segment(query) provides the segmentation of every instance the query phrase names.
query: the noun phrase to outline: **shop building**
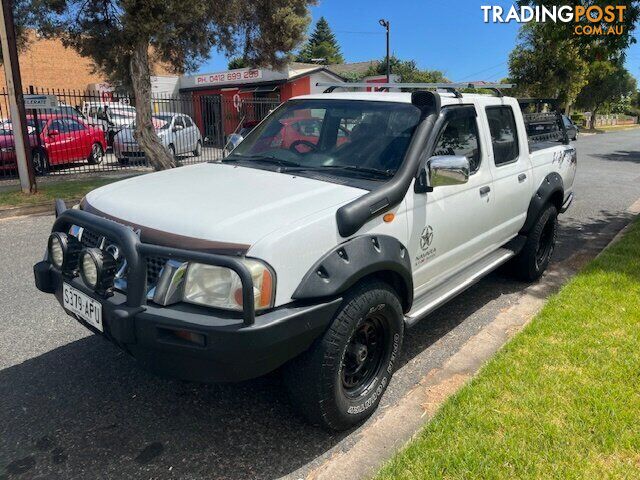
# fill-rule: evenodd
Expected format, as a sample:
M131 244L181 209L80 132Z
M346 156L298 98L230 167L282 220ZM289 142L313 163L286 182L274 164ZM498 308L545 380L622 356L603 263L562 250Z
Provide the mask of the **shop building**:
M228 135L244 127L251 127L263 118L268 112L280 103L295 96L313 93L322 92L325 88L315 86L319 82L344 82L344 78L321 65L293 63L279 70L260 68L246 68L213 73L207 73L180 77L180 94L190 94L193 100L195 120L206 138L214 144L219 144Z

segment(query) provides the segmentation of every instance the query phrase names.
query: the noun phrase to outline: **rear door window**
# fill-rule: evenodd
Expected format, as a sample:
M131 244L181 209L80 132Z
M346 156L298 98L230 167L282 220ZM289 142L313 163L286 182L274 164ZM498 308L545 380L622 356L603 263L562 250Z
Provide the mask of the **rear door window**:
M517 131L512 107L504 106L487 107L486 110L491 137L495 165L499 166L511 163L517 161L519 154L519 149Z

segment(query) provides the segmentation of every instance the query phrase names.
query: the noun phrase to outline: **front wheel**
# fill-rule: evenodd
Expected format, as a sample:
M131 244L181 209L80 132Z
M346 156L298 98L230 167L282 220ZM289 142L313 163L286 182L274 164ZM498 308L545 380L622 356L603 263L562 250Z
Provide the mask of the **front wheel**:
M87 159L88 163L91 165L98 165L103 161L104 157L104 150L101 144L96 142L92 146L91 151Z
M41 149L37 149L32 152L32 162L35 175L44 175L48 173L50 168L49 160L45 151Z
M347 294L330 327L314 344L310 349L285 367L285 381L294 405L311 423L333 430L343 430L353 427L368 418L375 410L392 377L401 347L404 330L403 311L397 294L388 284L378 281L359 284Z
M512 266L514 274L523 281L534 281L540 278L548 266L556 244L558 225L558 211L554 205L548 204L539 216L534 226L529 233L525 245L520 253L513 260Z

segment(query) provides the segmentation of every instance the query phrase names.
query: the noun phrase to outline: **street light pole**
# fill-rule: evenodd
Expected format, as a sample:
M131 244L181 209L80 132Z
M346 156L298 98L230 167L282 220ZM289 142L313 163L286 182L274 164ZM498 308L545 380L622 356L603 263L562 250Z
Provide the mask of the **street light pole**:
M387 83L390 83L390 22L384 19L380 19L379 24L386 29L386 79Z
M2 49L6 83L8 91L8 99L14 139L14 145L21 188L24 193L36 193L36 187L35 178L31 161L30 148L26 120L26 114L19 66L12 6L11 0L0 0L0 41Z

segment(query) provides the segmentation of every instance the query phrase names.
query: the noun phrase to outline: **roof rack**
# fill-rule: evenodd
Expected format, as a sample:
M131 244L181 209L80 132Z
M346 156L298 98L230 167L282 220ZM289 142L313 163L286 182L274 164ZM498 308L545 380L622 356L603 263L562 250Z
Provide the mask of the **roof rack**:
M319 82L315 86L322 87L326 87L323 93L331 93L337 88L374 88L387 91L391 88L414 89L429 89L444 90L454 94L458 99L462 96L458 89L487 89L496 93L499 97L504 96L500 90L514 88L514 84L476 82L444 83L347 83L341 83Z

